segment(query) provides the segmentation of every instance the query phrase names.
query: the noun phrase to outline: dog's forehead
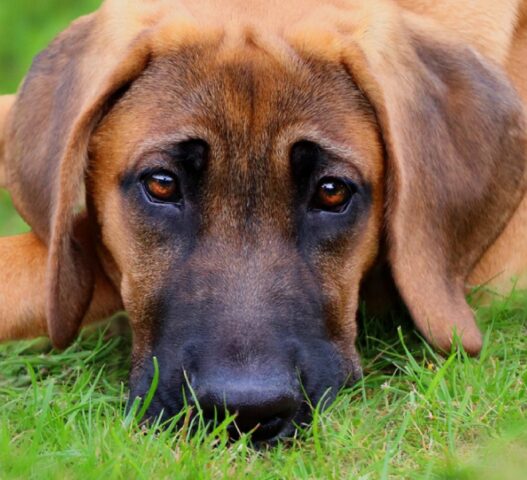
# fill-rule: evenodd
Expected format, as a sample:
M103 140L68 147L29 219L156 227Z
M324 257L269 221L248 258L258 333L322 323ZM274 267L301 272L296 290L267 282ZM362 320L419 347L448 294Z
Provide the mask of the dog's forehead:
M94 138L95 172L105 172L95 176L98 202L104 202L105 193L130 171L151 167L148 153L156 150L156 145L165 145L190 138L204 139L210 146L206 173L202 181L203 219L205 230L214 231L218 225L230 225L233 232L254 224L249 218L256 219L260 227L291 234L296 184L292 174L291 147L300 140L314 141L330 152L334 168L329 174L353 178L371 185L376 199L381 188L383 163L378 130L371 107L342 66L330 62L294 54L284 60L252 45L234 49L223 49L214 44L188 46L155 58L103 121ZM220 227L222 236L228 230Z
M135 82L116 112L119 123L130 125L119 133L125 145L138 150L143 142L152 143L157 139L185 137L204 137L208 141L222 147L228 155L247 159L269 155L269 148L284 147L302 139L308 139L332 146L360 150L371 136L374 117L370 106L342 67L332 63L293 55L285 61L253 45L231 50L223 50L217 46L198 45L182 48L154 59L141 77Z

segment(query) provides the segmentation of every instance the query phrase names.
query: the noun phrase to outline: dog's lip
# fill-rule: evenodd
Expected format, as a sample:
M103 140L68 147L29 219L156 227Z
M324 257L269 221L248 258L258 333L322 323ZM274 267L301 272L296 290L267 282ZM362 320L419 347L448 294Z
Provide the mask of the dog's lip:
M245 433L250 435L251 442L254 444L264 444L267 442L280 438L282 431L290 428L289 425L292 425L292 419L276 418L263 424L259 424L250 429L250 426L240 424L236 419L227 427L227 431L231 439L235 440L241 436L239 435Z
M280 441L292 438L297 430L304 427L309 426L312 418L311 411L311 407L309 402L303 401L297 410L290 416L286 418L277 418L263 425L258 425L251 431L245 431L244 425L238 426L235 419L226 427L230 442L235 442L243 436L248 435L250 444L257 449L275 445ZM173 418L180 414L184 407L183 404L171 405L159 400L155 405L155 412L147 412L143 420L146 423L161 416L163 420L161 424L170 425ZM200 414L200 409L191 407L189 415L191 420ZM180 427L183 427L184 417L180 421ZM201 422L196 422L196 427Z
M260 450L272 447L283 441L287 441L293 439L295 434L298 430L300 428L308 426L312 418L308 402L304 402L294 415L292 417L285 419L275 421L277 422L262 428L261 433L268 434L270 429L276 429L276 434L267 438L263 438L258 434L259 430L255 429L249 436L249 442L256 450ZM237 438L231 438L235 442L239 436L239 432L237 432Z
M252 445L257 449L262 449L267 447L271 447L282 441L292 440L298 430L309 426L312 420L312 409L309 403L305 400L292 418L288 420L284 428L273 437L265 440L252 439Z

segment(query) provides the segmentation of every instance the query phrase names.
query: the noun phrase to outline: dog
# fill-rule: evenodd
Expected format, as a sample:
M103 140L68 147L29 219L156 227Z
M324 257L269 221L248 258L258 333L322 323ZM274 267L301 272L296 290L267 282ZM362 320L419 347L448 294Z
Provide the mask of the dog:
M423 336L436 348L448 351L456 335L469 355L478 354L483 341L465 297L471 286L485 284L501 292L525 285L527 254L527 187L525 102L527 98L527 0L460 2L449 0L106 0L98 11L76 21L37 56L17 95L2 97L0 104L0 184L9 190L18 211L31 227L31 233L0 239L0 340L48 335L57 348L66 348L82 326L126 309L133 334L131 397L144 397L154 376L153 355L159 361L159 384L147 415L173 417L182 407L190 388L208 419L226 409L237 414L238 428L266 442L292 434L295 424L310 420L304 393L313 404L333 397L339 388L360 378L360 361L355 347L357 306L362 291L367 304L384 305L386 285L393 285Z

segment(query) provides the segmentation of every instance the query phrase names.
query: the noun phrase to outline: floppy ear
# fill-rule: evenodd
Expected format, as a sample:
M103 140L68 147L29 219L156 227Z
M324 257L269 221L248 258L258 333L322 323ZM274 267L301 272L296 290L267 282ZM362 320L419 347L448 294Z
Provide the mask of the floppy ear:
M119 0L108 2L96 13L76 21L36 58L17 96L6 131L5 162L8 186L18 210L48 249L46 277L46 313L48 333L56 346L65 347L73 340L91 301L95 284L94 264L96 257L94 246L94 234L88 216L74 214L82 204L81 194L88 157L88 145L92 132L113 98L141 73L149 61L150 49L149 32L153 19L147 15L149 7L137 2L123 2ZM152 10L157 2L149 2Z
M384 25L366 28L356 33L343 54L347 67L374 107L387 154L386 221L389 253L388 257L397 287L418 328L431 343L442 349L449 349L455 331L461 338L465 349L473 355L479 352L482 340L472 312L465 300L465 280L477 261L502 230L522 198L526 184L526 132L522 102L504 74L471 49L442 38L430 24L422 28L419 18L398 17Z
M8 119L8 115L15 100L15 95L5 95L0 97L0 188L5 187L5 178L4 155L4 148L6 131L6 127Z

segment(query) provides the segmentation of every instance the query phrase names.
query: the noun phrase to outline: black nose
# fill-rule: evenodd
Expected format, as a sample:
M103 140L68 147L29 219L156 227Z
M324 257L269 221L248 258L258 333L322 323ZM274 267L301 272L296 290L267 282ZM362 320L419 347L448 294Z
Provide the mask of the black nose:
M247 433L252 432L252 441L267 441L287 434L293 428L292 419L298 411L301 405L301 395L294 390L292 382L285 383L276 381L272 382L260 382L252 380L244 381L238 381L225 383L220 381L208 382L199 387L197 398L206 420L222 420L226 412L236 415L234 424L229 427L230 437L237 437L241 433Z

